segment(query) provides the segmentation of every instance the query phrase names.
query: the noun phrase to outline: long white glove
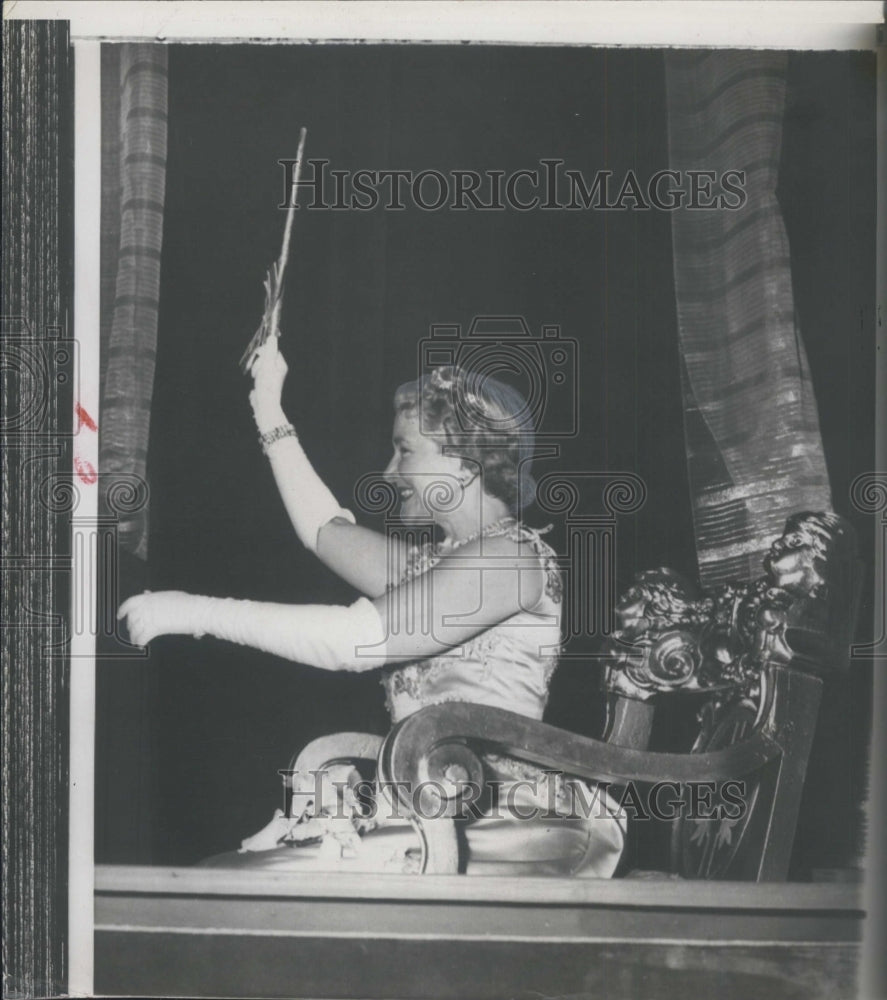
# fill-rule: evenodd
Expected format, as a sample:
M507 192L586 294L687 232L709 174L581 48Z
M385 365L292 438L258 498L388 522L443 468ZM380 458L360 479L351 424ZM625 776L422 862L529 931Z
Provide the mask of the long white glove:
M336 517L355 523L354 514L343 509L315 471L302 448L294 429L285 416L280 401L282 388L287 372L287 363L278 350L277 339L272 337L257 351L251 371L255 385L249 397L262 444L270 462L281 497L294 528L303 545L316 554L319 529Z
M138 645L145 645L160 634L212 635L218 638L255 648L290 660L329 670L367 671L386 663L386 635L379 613L369 600L361 598L350 606L312 605L291 605L201 596L169 591L137 595L127 600L118 610L118 618L125 617L131 640Z
M333 518L344 518L352 524L356 523L353 513L340 507L338 502L311 465L294 431L288 433L265 447L283 502L295 530L302 544L312 552L316 553L319 530ZM279 425L289 429L292 425L285 424Z

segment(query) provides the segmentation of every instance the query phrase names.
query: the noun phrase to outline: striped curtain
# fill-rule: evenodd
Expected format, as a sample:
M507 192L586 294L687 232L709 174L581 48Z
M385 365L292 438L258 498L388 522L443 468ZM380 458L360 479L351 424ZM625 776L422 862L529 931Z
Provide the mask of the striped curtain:
M102 46L102 67L101 374L100 472L111 480L116 475L145 477L156 349L167 147L167 52L163 45L123 44ZM147 559L148 531L148 505L125 515L119 515L118 541L125 550Z
M675 52L666 53L670 167L677 171L744 171L747 200L741 209L678 209L672 216L675 280L688 466L700 576L705 585L759 576L762 558L790 514L803 510L831 510L831 499L811 379L794 309L788 240L776 195L781 146L787 55L765 51Z

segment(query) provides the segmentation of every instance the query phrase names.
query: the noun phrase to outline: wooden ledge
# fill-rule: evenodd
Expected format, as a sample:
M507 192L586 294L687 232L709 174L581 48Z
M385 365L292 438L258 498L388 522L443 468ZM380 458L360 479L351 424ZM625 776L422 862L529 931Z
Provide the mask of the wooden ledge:
M862 886L850 883L775 883L715 882L648 878L616 880L529 877L372 874L337 872L284 873L215 869L101 865L95 868L95 892L102 895L237 896L259 898L384 900L446 903L465 902L512 904L564 904L597 907L644 907L710 910L792 911L797 910L837 911L862 915Z

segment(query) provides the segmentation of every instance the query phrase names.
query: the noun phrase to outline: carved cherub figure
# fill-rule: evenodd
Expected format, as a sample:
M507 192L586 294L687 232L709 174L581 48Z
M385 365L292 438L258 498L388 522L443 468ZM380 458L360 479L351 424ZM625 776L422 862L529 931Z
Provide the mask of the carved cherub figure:
M696 590L687 580L675 571L665 568L640 572L618 603L616 610L619 621L619 633L624 640L633 641L648 631L658 631L678 625L692 623L700 617Z
M826 597L828 588L827 565L835 553L847 545L847 529L841 518L833 514L804 512L789 517L783 536L775 541L764 561L764 568L770 576L773 585L795 595L817 598Z

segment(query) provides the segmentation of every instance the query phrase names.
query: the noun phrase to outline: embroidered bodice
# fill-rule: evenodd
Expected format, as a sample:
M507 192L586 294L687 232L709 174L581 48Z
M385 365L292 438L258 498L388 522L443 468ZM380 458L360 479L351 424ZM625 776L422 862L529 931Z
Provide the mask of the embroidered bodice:
M534 607L523 609L513 616L440 655L386 669L382 678L388 709L394 724L424 706L450 701L462 701L494 706L540 720L547 702L550 679L557 664L561 640L561 609L562 585L555 552L542 539L539 532L509 518L483 531L486 537L500 535L526 544L536 554L545 575L543 591ZM458 546L428 545L412 549L401 583L422 575Z

